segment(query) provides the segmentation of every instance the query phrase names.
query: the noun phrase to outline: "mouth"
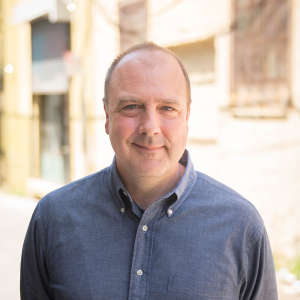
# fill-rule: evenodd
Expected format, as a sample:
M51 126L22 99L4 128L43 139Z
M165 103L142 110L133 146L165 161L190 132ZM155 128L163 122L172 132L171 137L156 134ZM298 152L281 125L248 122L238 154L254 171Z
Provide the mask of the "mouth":
M150 146L142 145L134 143L133 144L133 145L141 150L151 152L162 150L165 147L163 146Z

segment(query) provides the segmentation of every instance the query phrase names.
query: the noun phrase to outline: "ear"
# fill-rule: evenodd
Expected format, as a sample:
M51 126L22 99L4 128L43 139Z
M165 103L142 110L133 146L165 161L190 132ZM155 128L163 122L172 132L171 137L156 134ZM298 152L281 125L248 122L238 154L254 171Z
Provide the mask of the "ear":
M110 135L109 134L109 117L108 110L108 106L105 99L103 97L103 106L104 108L106 121L105 122L105 130L106 134Z

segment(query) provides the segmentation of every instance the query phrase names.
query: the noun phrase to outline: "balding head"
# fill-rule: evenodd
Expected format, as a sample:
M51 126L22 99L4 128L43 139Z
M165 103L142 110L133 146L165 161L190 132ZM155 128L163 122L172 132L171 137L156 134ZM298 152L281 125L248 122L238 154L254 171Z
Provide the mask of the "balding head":
M181 72L184 77L186 84L187 105L190 106L191 100L191 91L189 78L187 73L182 63L176 55L171 51L167 49L157 45L153 43L143 43L130 48L126 51L119 55L113 62L109 68L105 78L104 97L104 105L108 105L111 94L111 85L113 76L116 70L120 65L133 58L134 54L137 52L143 52L147 54L147 51L151 55L155 57L155 52L162 52L166 54L166 56L176 61L179 67L179 72ZM148 63L153 63L153 59L149 59ZM144 60L144 62L147 66L147 60Z

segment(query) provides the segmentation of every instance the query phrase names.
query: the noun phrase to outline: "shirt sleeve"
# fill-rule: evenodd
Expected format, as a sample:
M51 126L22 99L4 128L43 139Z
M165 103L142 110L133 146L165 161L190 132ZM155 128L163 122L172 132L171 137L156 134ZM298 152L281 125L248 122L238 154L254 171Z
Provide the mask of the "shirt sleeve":
M51 300L49 295L48 280L48 276L45 258L45 233L40 215L40 208L39 204L38 204L32 216L25 238L23 246L21 262L20 285L20 292L21 300Z
M245 256L246 264L247 265L245 275L240 294L240 300L277 300L278 298L275 272L272 253L268 237L266 232L263 227L263 230L255 241L248 248L248 250Z

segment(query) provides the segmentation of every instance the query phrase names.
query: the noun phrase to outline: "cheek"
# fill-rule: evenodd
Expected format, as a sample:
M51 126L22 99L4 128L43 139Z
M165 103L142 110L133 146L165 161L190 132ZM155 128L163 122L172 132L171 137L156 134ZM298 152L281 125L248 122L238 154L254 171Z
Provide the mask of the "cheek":
M118 136L119 138L121 137L125 137L129 136L135 132L137 127L137 121L133 118L118 117L116 118L111 119L109 129L111 135Z
M181 119L177 119L175 120L169 120L166 122L164 122L162 130L163 130L164 134L174 140L174 139L183 138L187 135L188 129L187 123L186 120ZM177 142L181 142L181 140L177 140Z

